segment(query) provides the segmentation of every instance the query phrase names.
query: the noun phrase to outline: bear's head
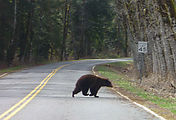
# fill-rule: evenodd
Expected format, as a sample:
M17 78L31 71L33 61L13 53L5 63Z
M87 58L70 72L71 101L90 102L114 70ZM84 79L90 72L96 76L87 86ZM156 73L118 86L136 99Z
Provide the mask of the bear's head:
M113 87L112 83L107 79L102 80L104 81L103 84L103 86L109 87Z

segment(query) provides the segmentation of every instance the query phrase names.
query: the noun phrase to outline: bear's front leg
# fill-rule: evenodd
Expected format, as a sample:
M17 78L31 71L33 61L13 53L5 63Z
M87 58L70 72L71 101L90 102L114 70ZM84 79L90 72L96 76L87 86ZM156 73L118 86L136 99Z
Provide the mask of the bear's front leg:
M91 94L88 96L93 96L97 98L100 96L97 96L98 90L101 88L98 86L96 86L91 88L90 89Z
M93 96L98 98L100 96L95 95L95 93L92 93L88 96Z
M94 96L94 97L99 98L99 96L95 95Z

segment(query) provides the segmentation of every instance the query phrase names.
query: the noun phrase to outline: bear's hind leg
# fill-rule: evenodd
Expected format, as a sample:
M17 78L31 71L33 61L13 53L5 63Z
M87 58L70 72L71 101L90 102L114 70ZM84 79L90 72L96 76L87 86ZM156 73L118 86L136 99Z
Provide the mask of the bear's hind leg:
M80 92L81 90L81 89L76 87L72 93L72 97L74 97L74 94L76 94Z
M82 89L82 93L84 96L88 96L90 94L87 94L89 88L84 88Z

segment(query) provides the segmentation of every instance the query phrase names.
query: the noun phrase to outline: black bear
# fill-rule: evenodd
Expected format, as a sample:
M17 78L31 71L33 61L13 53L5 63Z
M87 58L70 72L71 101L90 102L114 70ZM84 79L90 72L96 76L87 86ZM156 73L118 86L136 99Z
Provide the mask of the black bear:
M85 96L89 96L87 95L91 96L98 97L97 94L98 90L103 86L110 87L112 87L112 85L110 81L108 79L99 77L91 74L86 74L88 75L83 75L83 76L79 78L76 84L76 86L73 92L72 91L72 96L73 98L75 93L76 94L80 92L81 91L83 92L81 93ZM90 88L90 90L91 94L89 94L87 93Z

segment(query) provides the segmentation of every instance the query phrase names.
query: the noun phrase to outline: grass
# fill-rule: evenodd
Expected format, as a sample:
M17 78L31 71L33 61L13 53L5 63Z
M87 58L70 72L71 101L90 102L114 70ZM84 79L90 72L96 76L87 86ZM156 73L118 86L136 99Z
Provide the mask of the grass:
M11 67L0 70L0 73L6 73L13 72L17 70L19 70L25 67L23 66L14 66L16 67Z
M7 73L9 73L14 72L18 70L22 70L22 69L31 67L41 65L49 64L57 62L58 61L42 61L38 63L32 63L20 65L15 66L2 69L0 69L0 74Z
M125 67L133 63L131 62L133 61L126 61L122 62L119 62L109 63L110 65L115 66L121 67Z
M115 72L109 67L105 65L100 65L96 67L95 70L99 72L99 73L105 77L106 77L113 81L113 83L121 88L126 89L124 90L129 91L134 94L144 99L145 100L149 101L155 104L156 104L162 108L165 108L172 112L172 113L176 115L176 97L175 99L173 98L165 98L159 97L151 93L145 91L141 88L138 88L131 83L126 76L122 74L117 74L119 73ZM114 63L110 63L111 65L116 66L125 67L130 64L132 63L130 62L118 62Z

